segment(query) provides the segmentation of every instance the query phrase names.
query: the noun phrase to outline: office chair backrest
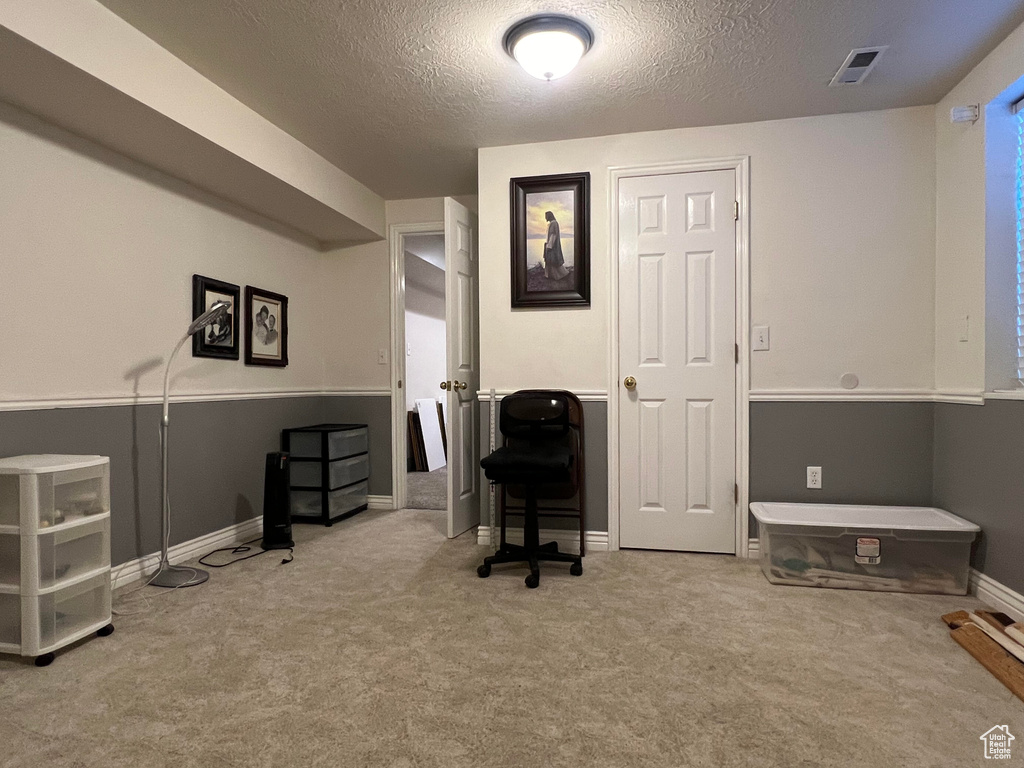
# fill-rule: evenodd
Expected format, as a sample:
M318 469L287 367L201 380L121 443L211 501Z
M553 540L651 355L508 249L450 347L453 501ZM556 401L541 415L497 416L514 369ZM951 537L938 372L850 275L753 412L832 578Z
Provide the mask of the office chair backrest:
M500 422L500 431L507 439L534 442L561 440L569 432L570 424L569 414L570 406L569 399L559 392L525 391L505 396L501 401Z

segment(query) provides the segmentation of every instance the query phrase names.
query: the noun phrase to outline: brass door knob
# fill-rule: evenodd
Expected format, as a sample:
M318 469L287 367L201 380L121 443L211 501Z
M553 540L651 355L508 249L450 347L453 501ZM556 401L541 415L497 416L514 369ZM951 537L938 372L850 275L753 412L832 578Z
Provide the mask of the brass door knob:
M460 382L456 381L454 384L455 389L459 389L464 390L468 388L468 383L466 382Z
M450 389L452 385L452 383L448 381L444 381L440 383L440 387L442 390L446 390L446 391Z
M631 391L635 389L636 385L636 379L632 376L628 376L624 379L623 384L626 389Z

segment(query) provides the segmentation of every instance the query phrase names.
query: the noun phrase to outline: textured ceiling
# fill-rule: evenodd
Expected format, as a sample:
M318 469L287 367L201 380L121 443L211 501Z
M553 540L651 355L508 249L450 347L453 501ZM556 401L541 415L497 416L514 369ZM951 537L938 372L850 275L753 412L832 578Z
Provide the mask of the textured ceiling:
M476 186L477 147L668 128L730 123L935 103L1024 18L1024 0L553 0L160 0L101 0L104 4L221 87L388 199L473 193ZM595 45L572 74L549 84L526 75L501 49L502 34L513 21L539 11L558 11L585 20L595 31ZM863 87L825 87L851 48L870 45L891 46Z

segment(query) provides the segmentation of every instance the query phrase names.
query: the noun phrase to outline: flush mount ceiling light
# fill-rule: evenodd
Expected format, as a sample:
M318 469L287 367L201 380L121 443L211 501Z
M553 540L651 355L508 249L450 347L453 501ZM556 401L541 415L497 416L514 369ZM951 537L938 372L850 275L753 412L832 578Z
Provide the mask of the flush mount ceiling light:
M585 24L572 18L560 15L546 14L531 17L518 22L507 31L504 38L504 49L530 74L537 78L550 81L568 74L593 44L593 34Z

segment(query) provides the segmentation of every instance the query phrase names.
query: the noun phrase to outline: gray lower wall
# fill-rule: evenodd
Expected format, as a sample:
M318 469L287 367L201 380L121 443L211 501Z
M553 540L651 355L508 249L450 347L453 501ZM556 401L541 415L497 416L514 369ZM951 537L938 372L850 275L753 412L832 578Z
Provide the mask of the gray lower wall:
M370 439L369 444L370 462L369 495L392 496L392 460L391 403L390 395L371 396L357 395L331 395L324 398L324 416L323 421L331 423L364 423L368 425Z
M750 404L749 501L776 501L927 506L931 504L932 484L933 405L929 403L839 402L755 402ZM820 466L822 470L822 489L806 489L806 466ZM749 523L750 536L757 537L757 524L751 515Z
M866 504L928 505L932 495L933 405L929 403L839 402L755 402L750 404L750 432L749 489L751 501L779 501ZM820 466L822 470L822 489L806 489L806 466Z
M172 510L171 545L216 531L262 514L264 461L266 453L279 450L281 429L330 421L356 421L370 425L371 445L370 494L391 495L390 397L331 396L258 399L171 404L170 411L170 490ZM111 508L112 560L116 565L160 549L160 454L159 435L160 405L115 406L0 412L0 456L42 453L97 454L111 458Z
M584 448L586 475L586 496L585 527L587 531L608 532L608 506L607 403L602 401L584 401L583 405L584 417ZM482 456L488 454L490 422L490 406L486 400L480 403L480 443ZM482 499L481 523L487 525L489 521L487 494L490 485L481 472ZM551 519L543 521L544 528L574 528L574 521ZM501 440L500 433L496 430L498 445Z
M982 531L972 559L974 567L1017 592L1024 592L1024 450L1024 402L988 400L984 406L949 404L936 404L935 409L934 504L981 525Z

